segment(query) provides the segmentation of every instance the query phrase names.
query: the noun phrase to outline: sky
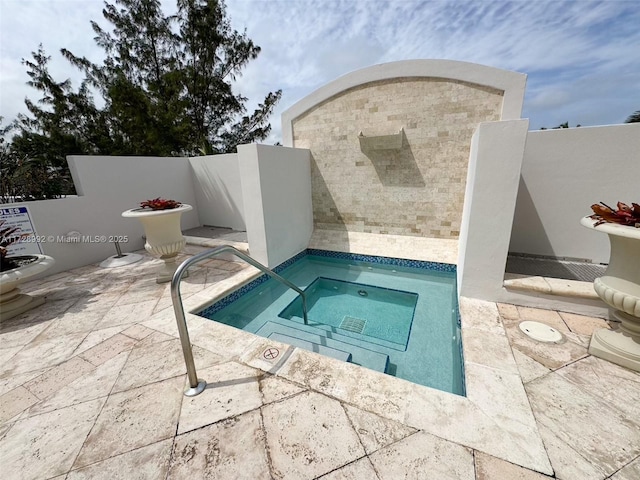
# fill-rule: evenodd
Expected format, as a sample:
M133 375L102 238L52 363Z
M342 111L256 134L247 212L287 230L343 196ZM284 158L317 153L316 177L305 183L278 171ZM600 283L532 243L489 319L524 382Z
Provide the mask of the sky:
M323 85L349 72L372 65L407 59L442 59L466 61L528 74L522 118L530 118L530 129L551 128L565 122L587 126L623 123L640 105L640 0L571 1L521 0L425 1L409 0L227 0L227 11L232 27L247 34L262 50L258 58L250 62L236 82L234 90L249 98L248 108L253 109L271 91L282 89L283 95L271 118L273 132L265 144L281 140L280 113ZM94 44L90 20L109 26L102 16L103 0L0 0L0 112L5 124L26 111L24 99L38 100L38 92L27 85L28 77L20 59L30 57L41 42L51 58L50 72L56 80L70 79L77 88L82 77L58 52L64 48L99 63L104 52ZM161 0L166 13L175 12L175 0Z

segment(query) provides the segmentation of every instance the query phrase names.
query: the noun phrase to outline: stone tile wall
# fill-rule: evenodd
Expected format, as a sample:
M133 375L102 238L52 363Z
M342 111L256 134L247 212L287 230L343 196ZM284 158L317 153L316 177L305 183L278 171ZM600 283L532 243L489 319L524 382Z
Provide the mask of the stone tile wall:
M315 228L439 238L458 238L464 195L471 138L479 122L499 120L504 92L495 89L460 81L437 78L397 78L366 84L344 91L308 111L293 121L294 147L310 149L312 156L312 190ZM366 137L397 134L403 128L402 148L392 150L362 150L358 137L360 131Z

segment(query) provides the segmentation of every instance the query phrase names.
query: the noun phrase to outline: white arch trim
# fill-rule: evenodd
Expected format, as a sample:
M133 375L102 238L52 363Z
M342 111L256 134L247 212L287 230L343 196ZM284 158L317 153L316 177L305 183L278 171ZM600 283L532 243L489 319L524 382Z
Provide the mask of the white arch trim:
M322 102L348 89L372 82L396 78L417 77L424 77L452 79L494 88L503 92L503 102L501 116L501 120L511 120L520 119L521 115L527 75L468 62L434 59L422 59L420 60L409 60L386 63L364 68L347 74L321 87L299 101L281 114L283 146L293 146L293 139L292 122L307 111Z

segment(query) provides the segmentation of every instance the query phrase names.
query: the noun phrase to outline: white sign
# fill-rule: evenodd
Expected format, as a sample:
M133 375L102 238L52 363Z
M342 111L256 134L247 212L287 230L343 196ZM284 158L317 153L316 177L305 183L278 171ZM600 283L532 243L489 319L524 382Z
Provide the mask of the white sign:
M25 205L20 207L4 207L0 208L0 229L4 229L10 227L17 227L20 229L9 236L28 235L19 242L11 245L7 248L8 256L30 255L41 254L43 253L40 245L39 238L31 221L29 210Z

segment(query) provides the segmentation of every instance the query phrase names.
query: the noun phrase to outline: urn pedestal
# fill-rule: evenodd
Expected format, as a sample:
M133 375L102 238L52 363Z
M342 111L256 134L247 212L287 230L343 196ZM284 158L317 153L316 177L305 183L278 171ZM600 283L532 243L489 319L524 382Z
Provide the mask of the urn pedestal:
M614 315L621 323L619 328L613 331L604 329L595 331L590 342L589 353L612 362L640 372L640 228L607 223L594 227L595 221L587 216L581 219L582 226L607 234L610 241L611 249L609 265L603 276L594 280L594 288L599 297L608 305L614 309Z
M36 275L44 271L53 266L55 262L52 257L45 255L32 255L23 258L34 257L35 260L16 268L0 273L0 320L5 321L45 303L44 297L35 297L21 293L18 287L19 283L29 280Z
M177 255L182 251L186 243L180 228L180 221L182 213L192 210L192 205L183 204L178 208L164 210L152 210L139 208L127 210L121 214L124 218L138 218L143 225L146 238L145 249L152 255L162 259L164 263L158 272L156 279L156 283L165 283L170 281L177 267L176 260Z

